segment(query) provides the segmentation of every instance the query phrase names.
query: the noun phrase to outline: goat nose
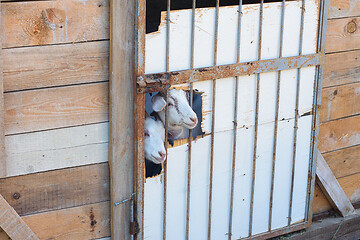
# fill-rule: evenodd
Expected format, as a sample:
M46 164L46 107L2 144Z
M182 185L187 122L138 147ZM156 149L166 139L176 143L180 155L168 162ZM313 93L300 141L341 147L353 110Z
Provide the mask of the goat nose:
M194 123L198 122L197 121L197 119L195 118L190 117L190 120Z
M166 155L165 153L159 151L158 153L160 157L160 158L164 159Z

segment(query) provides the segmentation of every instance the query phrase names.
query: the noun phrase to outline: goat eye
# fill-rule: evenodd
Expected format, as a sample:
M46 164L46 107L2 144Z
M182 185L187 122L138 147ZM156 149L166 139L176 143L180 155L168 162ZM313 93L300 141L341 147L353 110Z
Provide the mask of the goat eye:
M174 106L174 104L170 103L168 103L168 106Z
M144 133L146 137L149 137L151 135L147 132Z

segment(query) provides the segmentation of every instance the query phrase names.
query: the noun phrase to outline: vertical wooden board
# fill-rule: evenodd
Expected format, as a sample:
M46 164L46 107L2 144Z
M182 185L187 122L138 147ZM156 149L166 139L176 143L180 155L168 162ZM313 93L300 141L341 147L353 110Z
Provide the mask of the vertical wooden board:
M360 116L358 115L352 117L341 119L334 121L327 122L320 125L319 130L319 143L318 148L322 153L332 151L343 148L354 146L360 144Z
M233 211L232 234L232 239L237 239L247 237L249 232L249 222L250 210L251 192L252 170L253 144L254 138L254 127L243 127L238 129L237 136L236 157L235 168L234 191L234 206Z
M6 176L6 163L5 142L5 136L4 117L4 111L5 113L4 104L4 99L3 92L4 94L3 81L3 63L2 42L2 34L0 34L0 63L1 61L0 68L0 177L2 177ZM1 18L0 17L0 27L2 23ZM0 13L2 9L1 3L0 6Z
M346 17L359 16L360 14L360 2L357 0L332 0L330 1L329 12L329 18L339 18Z
M215 127L214 131L217 132L229 130L233 128L234 110L234 106L235 90L234 92L235 84L235 78L228 78L216 80L216 87L215 92L216 96L215 103Z
M295 162L294 189L293 194L292 217L291 222L292 224L301 221L305 220L306 199L308 194L307 192L309 163L311 134L312 116L313 115L310 115L299 118L298 127L297 137L296 154Z
M328 20L327 28L326 41L326 52L328 53L344 51L353 50L359 49L360 33L360 28L358 27L360 24L360 17L353 17L355 18L350 18L332 19Z
M152 178L147 178L144 187L145 191L144 196L144 239L162 239L163 219L163 183L164 173Z
M278 118L280 121L288 119L294 118L295 114L296 99L297 77L296 78L297 73L297 69L292 69L288 70L285 70L280 72L280 82L279 103L279 113Z
M315 67L308 67L306 68L301 68L300 73L300 80L299 99L298 114L301 116L305 114L306 115L311 114L312 110L313 100L314 87L315 77Z
M294 118L289 120L280 120L278 123L278 128L276 148L275 170L274 181L273 203L272 224L272 230L278 229L288 225L288 213L290 201L291 175L291 168L293 152L293 136Z
M208 218L209 196L209 180L210 158L211 140L211 136L207 136L192 143L192 160L191 171L192 171L190 188L191 188L190 202L189 233L189 239L206 239L208 232Z
M92 82L109 81L109 41L97 41L95 42L90 42L70 44L17 48L3 49L4 87L5 91L11 91L49 87L75 84Z
M327 54L325 56L325 64L323 76L323 88L328 87L351 83L360 82L360 50L355 50L353 51L346 52Z
M283 57L295 56L298 55L299 49L299 44L300 26L299 28L301 21L301 12L300 10L301 2L297 1L296 3L295 1L296 6L296 10L292 11L285 11L284 22L283 49ZM288 6L285 7L288 8Z
M273 59L279 57L280 38L281 25L280 27L281 20L281 4L277 3L271 3L270 6L272 7L265 7L263 13L262 39L261 50L261 59ZM290 8L284 8L288 11Z
M14 92L5 94L5 130L7 135L12 134L36 131L57 128L88 124L108 121L108 83L96 83L94 84L82 85L26 91Z
M134 192L138 193L135 201L143 203L143 189L139 189L141 192L135 191L137 180L141 181L144 177L136 174L141 172L141 167L135 168L135 160L139 155L142 156L141 151L135 154L135 147L138 142L134 140L138 133L134 123L137 116L134 107L139 96L134 96L135 88L136 38L135 18L136 14L136 1L122 1L110 0L110 73L109 94L110 98L109 111L109 118L110 122L109 131L109 144L110 190L111 200L110 204L111 218L111 235L113 239L131 239L130 224L132 220L131 210L132 206L131 201L114 207L114 203L119 202L132 196ZM142 212L137 212L140 216L135 217L139 224L140 230L140 236L143 236L143 216ZM143 206L138 206L138 209L143 210ZM138 123L140 129L144 126ZM143 106L138 106L141 110ZM141 117L144 118L144 112Z
M11 2L3 3L2 16L2 32L3 36L2 43L5 48L24 46L40 45L62 43L81 42L93 40L109 39L109 0L91 0L87 1L71 0L63 0L61 1L44 1L22 2Z
M269 123L267 124L259 125L257 134L258 134L257 142L256 163L254 190L253 220L252 231L254 235L264 232L268 231L269 207L270 198L271 178L271 167L273 152L273 143L274 123Z
M313 1L305 1L304 18L303 42L302 45L303 49L302 50L302 54L311 54L316 52L318 36L319 10L319 1L315 0ZM301 6L299 6L300 10L301 12ZM300 28L300 24L299 22L299 27L297 28ZM301 2L300 0L299 3Z
M45 171L65 168L103 162L108 162L108 123L100 123L89 125L67 128L23 134L6 136L5 140L7 157L7 176L14 176Z
M211 233L212 239L216 239L223 240L228 239L227 232L228 234L229 218L230 195L231 173L232 152L233 144L233 131L223 131L221 132L216 132L214 138L214 149L213 182L213 188L212 211L212 224ZM218 112L216 112L216 115L220 116Z
M350 116L357 115L360 113L360 82L352 84L334 87L326 88L322 90L322 104L321 110L320 121L323 122Z
M259 124L274 122L275 117L276 103L276 99L277 77L277 73L275 72L267 72L269 73L264 73L260 74L259 79L260 77L259 86L259 101L258 120ZM254 108L254 112L255 114L255 110Z
M238 124L238 128L254 126L254 113L256 98L256 75L251 75L249 76L242 76L238 77L238 113L237 118ZM245 91L243 90L246 89Z
M186 199L187 177L187 165L188 147L186 144L180 146L168 149L167 170L168 177L167 182L167 229L166 233L167 239L172 239L176 238L183 239L185 238L186 208Z

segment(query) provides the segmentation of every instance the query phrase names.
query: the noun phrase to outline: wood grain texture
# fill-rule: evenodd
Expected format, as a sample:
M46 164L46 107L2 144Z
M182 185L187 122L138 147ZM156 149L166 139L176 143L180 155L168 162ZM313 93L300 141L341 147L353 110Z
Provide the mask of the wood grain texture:
M330 0L329 13L329 18L338 18L347 17L360 16L360 2L357 0Z
M360 17L354 17L352 18L332 19L328 20L326 40L326 53L345 51L360 49Z
M319 128L319 132L318 147L321 153L323 153L353 146L360 144L360 115L328 122L321 124Z
M24 221L34 232L40 239L73 240L71 239L82 240L101 238L110 236L110 203L108 202L104 202L77 207L54 211L31 215L22 217ZM0 239L6 239L2 232L0 232Z
M345 194L339 183L319 151L317 151L317 158L316 175L318 182L318 184L322 190L322 191L333 208L343 217L351 215L355 213L355 210L353 206L350 201Z
M358 174L355 174L340 178L337 179L341 187L344 191L346 195L350 200L353 204L360 201L360 173L356 173ZM314 199L313 212L314 214L323 212L331 210L332 208L330 204L321 190L319 186L316 186L315 190Z
M11 206L7 203L5 199L0 194L0 226L12 240L22 240L26 239L33 240L37 240L39 239L30 228L26 224Z
M358 173L360 173L360 145L356 145L358 146L355 146L323 154L323 156L334 174L336 178L339 178Z
M356 83L352 84L326 88L322 90L322 98L320 116L320 122L326 122L332 120L356 115L360 113L360 83Z
M110 184L109 169L107 162L102 164L97 164L42 173L6 178L0 180L0 192L6 200L17 212L20 216L54 210L73 207L111 200L110 199L109 188Z
M106 123L93 124L81 126L57 129L53 130L6 136L5 142L7 157L7 176L15 176L46 171L97 163L108 162L108 135L109 129L107 121Z
M135 1L127 0L122 1L110 0L110 20L111 24L110 39L110 124L109 151L109 162L111 174L111 233L112 239L130 239L130 214L131 206L130 202L125 203L115 207L113 203L129 198L133 192L134 184L134 118L135 65L135 30L134 26L135 12Z
M94 123L103 122L108 120L108 83L97 83L95 84L81 85L65 87L44 89L36 90L7 93L4 95L5 107L5 134L12 134L36 131L57 128L73 126Z
M327 54L325 56L325 63L323 79L323 88L345 84L360 82L360 50L356 50L352 51L346 52Z
M24 46L29 46L50 44L65 43L81 42L93 40L109 39L109 0L90 0L86 1L76 0L61 0L59 1L43 1L21 2L8 2L2 4L2 31L3 37L2 42L4 48Z
M4 60L3 61L2 50L2 43L1 45L2 34L0 34L0 177L2 177L6 176L6 161L5 148L4 150L5 144L5 140L4 119L4 99L3 92L4 94L3 83L3 67L2 67ZM1 11L1 5L0 3L0 13ZM0 27L1 25L1 18L0 20Z
M4 91L13 91L38 88L58 86L84 83L104 81L109 81L109 71L108 67L109 55L109 41L100 41L96 42L92 42L58 45L3 49Z

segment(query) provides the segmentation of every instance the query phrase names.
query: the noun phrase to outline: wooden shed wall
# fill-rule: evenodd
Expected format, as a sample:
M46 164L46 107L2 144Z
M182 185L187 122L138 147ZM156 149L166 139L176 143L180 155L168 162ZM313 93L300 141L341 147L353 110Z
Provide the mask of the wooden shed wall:
M108 104L109 10L109 0L57 0L24 2L23 1L2 1L1 27L3 54L3 63L7 168L8 178L0 179L0 192L23 218L33 231L42 239L96 239L110 236L110 206L108 158ZM360 109L359 105L360 83L360 27L353 32L350 22L360 25L360 2L356 0L331 0L330 19L328 23L327 50L319 144L320 149L348 196L355 202L360 200ZM331 208L319 189L316 189L315 213L325 211ZM5 233L0 231L0 239L6 239Z

